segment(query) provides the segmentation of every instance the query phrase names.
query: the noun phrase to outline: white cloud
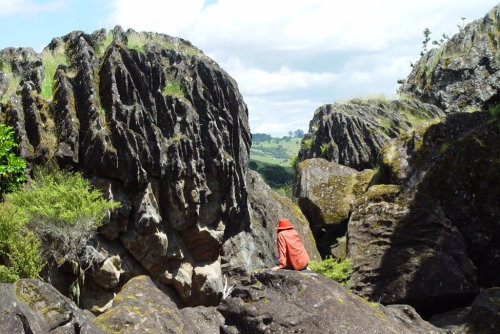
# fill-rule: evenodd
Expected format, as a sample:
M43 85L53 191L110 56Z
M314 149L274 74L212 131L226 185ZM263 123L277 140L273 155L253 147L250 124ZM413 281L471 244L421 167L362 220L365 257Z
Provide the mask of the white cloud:
M107 19L108 26L119 24L126 28L156 31L187 39L211 56L236 80L249 107L251 128L255 132L262 132L267 128L272 135L285 135L287 131L299 128L306 130L315 109L322 104L341 100L358 95L379 94L394 95L397 86L396 81L407 76L410 71L409 64L417 59L420 52L424 28L428 26L433 33L431 38L439 38L443 32L451 35L458 30L456 26L464 15L468 22L484 16L488 10L497 4L496 0L428 0L412 1L390 0L340 1L320 0L220 0L207 6L205 0L111 0L113 12Z
M43 3L39 3L34 0L0 0L0 16L7 16L17 14L23 14L27 13L32 14L41 12L46 11L52 11L60 9L66 4L66 1L60 0L47 2Z

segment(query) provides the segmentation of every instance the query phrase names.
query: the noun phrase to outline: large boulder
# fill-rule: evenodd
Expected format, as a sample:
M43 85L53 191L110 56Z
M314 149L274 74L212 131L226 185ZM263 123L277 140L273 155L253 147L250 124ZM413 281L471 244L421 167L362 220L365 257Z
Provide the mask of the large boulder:
M439 329L421 319L414 309L406 305L397 305L386 307L374 303L370 303L349 291L336 282L310 271L301 272L284 270L273 272L269 270L257 272L233 290L230 297L224 300L218 308L225 318L224 333L354 333L365 333L382 334L395 333L399 334L434 333L434 334L451 332Z
M309 126L309 132L304 137L298 157L299 162L311 158L323 158L359 170L375 167L382 147L389 139L397 137L401 133L419 124L430 121L444 115L443 111L434 106L413 100L383 101L374 99L365 100L356 99L343 103L326 104L316 110Z
M445 311L459 304L471 300L479 290L475 268L467 253L464 238L439 206L429 198L420 194L408 194L403 192L403 187L395 185L374 185L356 204L356 208L351 217L348 227L348 255L351 259L354 271L351 277L351 288L363 295L385 304L401 303L410 304L423 314L429 314Z
M499 53L500 37L499 33L500 27L500 5L496 5L486 16L467 25L441 46L433 49L426 53L413 67L412 71L400 89L402 93L419 99L424 102L434 104L447 112L484 109L500 103L500 60Z
M190 308L179 309L177 304L167 292L159 289L148 276L137 276L128 282L114 300L112 308L95 318L94 322L102 329L107 332L134 333L217 333L219 327L223 322L222 316L212 308L201 307L200 310L196 308L186 311ZM197 323L200 319L204 320Z
M209 290L212 297L212 288L193 291L206 285L193 285L193 275L209 275L208 280L220 280L211 286L217 290L222 278L212 276L220 270L209 272L191 270L209 262L220 267L219 259L225 228L248 217L244 176L247 168L250 140L246 106L234 80L212 60L187 41L157 33L141 33L117 27L111 31L99 30L92 34L76 31L60 38L54 38L40 55L29 49L5 49L0 52L2 74L20 81L19 87L2 104L0 120L14 127L20 155L31 165L54 159L62 166L81 171L109 198L122 202L122 207L111 213L110 218L100 231L107 238L119 241L149 274L177 287L186 304L196 304L200 293ZM95 277L107 288L114 285L118 277L110 278ZM52 60L60 63L53 74L43 60Z
M76 304L64 296L51 285L38 280L28 279L22 279L12 284L0 283L0 321L1 327L0 332L5 333L54 333L95 334L104 332L93 323L94 316L90 312L79 309Z
M297 169L294 186L294 194L298 201L299 206L309 222L315 238L318 242L318 247L323 256L330 254L330 248L337 238L345 234L347 227L347 221L351 210L351 206L355 199L366 191L374 175L374 170L366 170L360 173L354 169L320 158L312 158L304 161L299 164Z
M288 218L300 235L311 260L316 260L320 259L315 240L308 222L297 205L287 198L273 191L265 182L259 173L249 170L246 179L249 208L249 219L241 221L241 226L237 227L231 236L224 242L224 259L229 268L243 268L248 272L261 268L271 267L275 265L274 261L277 256L276 232L275 228L281 218Z

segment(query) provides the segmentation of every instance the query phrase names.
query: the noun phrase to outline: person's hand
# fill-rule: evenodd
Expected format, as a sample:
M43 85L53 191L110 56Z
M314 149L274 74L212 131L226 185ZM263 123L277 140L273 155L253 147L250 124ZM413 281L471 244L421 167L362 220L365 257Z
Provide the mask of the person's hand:
M275 271L281 268L278 266L276 266L271 268L272 271Z

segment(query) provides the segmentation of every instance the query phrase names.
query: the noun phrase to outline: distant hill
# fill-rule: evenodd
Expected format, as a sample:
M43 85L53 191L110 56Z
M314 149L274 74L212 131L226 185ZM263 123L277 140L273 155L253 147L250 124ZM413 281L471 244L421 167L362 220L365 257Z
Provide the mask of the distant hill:
M294 170L290 162L297 156L300 146L301 138L296 138L286 137L280 138L274 137L264 134L252 134L252 139L253 143L250 152L250 160L249 165L250 169L258 171L264 178L267 184L276 189L282 189L282 193L291 197L291 187L294 176Z

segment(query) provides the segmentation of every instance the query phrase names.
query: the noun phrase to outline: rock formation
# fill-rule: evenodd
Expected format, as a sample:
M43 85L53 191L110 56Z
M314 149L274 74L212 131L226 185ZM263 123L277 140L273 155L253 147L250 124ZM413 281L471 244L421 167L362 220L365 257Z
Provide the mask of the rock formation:
M315 238L318 242L318 248L324 257L331 253L331 247L336 238L345 235L347 228L347 222L351 209L351 205L357 197L365 192L373 177L374 173L371 169L359 172L351 168L319 158L305 160L299 164L296 173L294 189L294 195L298 200L298 204L309 222Z
M369 100L355 99L343 104L336 103L322 106L316 110L309 126L309 131L304 137L298 157L298 162L311 158L323 158L359 170L375 167L382 147L390 138L394 138L406 130L417 124L430 121L444 114L438 107L412 100L404 100L387 102L373 99Z
M94 316L90 312L79 309L77 305L70 300L59 293L52 285L36 280L28 280L20 280L13 284L0 283L0 320L2 333L79 333L92 334L105 333L93 323Z
M492 106L497 105L500 101L499 91L500 87L500 60L499 56L500 44L500 5L496 5L483 19L472 22L438 48L433 49L422 57L413 67L412 71L400 89L401 93L414 97L424 102L436 105L447 112L487 109Z
M390 333L407 334L424 333L452 333L446 330L441 330L422 320L412 308L406 305L394 305L386 307L369 302L353 294L334 281L310 271L299 272L282 270L277 272L267 270L257 272L237 286L230 297L222 302L218 309L225 317L224 333L375 333L385 334Z
M105 192L106 197L122 202L122 208L113 212L108 222L100 232L109 239L118 240L149 274L167 284L174 285L186 304L216 304L221 296L221 272L220 255L226 226L236 224L248 214L245 181L250 140L246 107L234 81L218 65L187 41L155 33L124 32L118 27L111 31L99 30L90 35L80 32L73 32L61 38L55 38L40 55L29 49L5 49L0 52L2 79L7 85L19 83L16 90L2 89L0 119L15 128L20 154L31 164L54 159L61 165L79 170L92 179L94 184ZM111 288L117 282L107 282L105 288Z

